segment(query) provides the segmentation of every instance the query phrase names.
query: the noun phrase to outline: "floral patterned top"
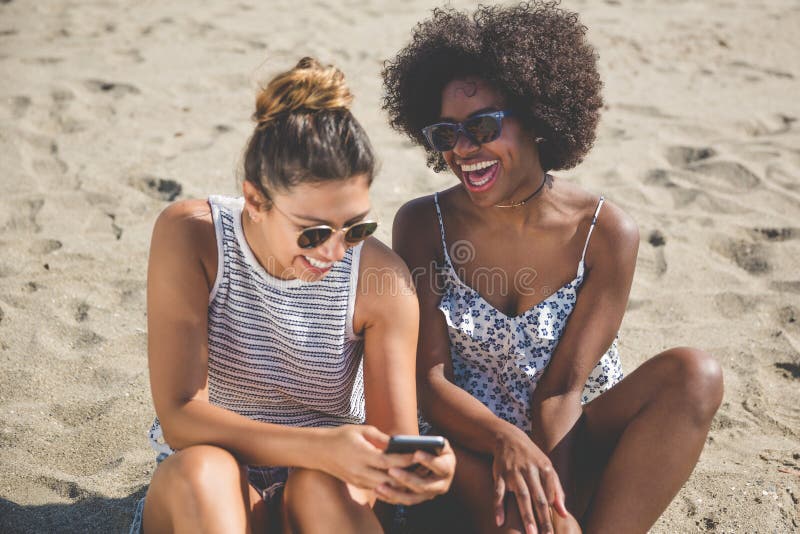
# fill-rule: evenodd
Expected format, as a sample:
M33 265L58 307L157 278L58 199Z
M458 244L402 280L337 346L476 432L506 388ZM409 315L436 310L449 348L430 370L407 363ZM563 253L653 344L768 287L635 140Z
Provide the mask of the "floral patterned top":
M434 197L444 251L444 293L438 307L447 321L455 383L486 405L493 413L527 432L531 427L531 395L550 361L575 305L578 291L583 281L585 253L604 199L600 198L586 240L576 277L540 303L517 316L508 316L488 303L477 291L465 284L457 274L448 251L442 216L437 193ZM582 403L587 403L609 389L623 378L617 346L616 338L591 373L582 393ZM459 260L459 252L455 243L452 254Z

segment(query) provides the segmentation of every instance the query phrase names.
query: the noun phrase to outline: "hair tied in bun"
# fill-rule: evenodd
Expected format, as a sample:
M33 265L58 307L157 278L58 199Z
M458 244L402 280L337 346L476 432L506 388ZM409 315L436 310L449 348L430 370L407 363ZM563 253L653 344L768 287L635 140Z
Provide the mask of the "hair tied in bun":
M324 66L312 57L303 57L294 68L276 76L259 93L256 100L256 109L252 117L260 128L274 121L276 117L297 112L312 112L344 108L348 110L353 98L345 82L344 75L339 69L331 65Z

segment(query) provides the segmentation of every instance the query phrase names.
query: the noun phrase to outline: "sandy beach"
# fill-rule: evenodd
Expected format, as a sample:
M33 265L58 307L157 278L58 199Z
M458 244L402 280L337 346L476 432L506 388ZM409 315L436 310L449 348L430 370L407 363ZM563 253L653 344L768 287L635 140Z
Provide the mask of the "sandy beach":
M250 119L257 83L308 54L341 67L356 98L353 110L373 140L382 167L371 192L376 214L383 223L378 236L388 244L393 214L406 200L451 186L455 178L428 170L421 150L390 129L381 108L380 67L409 39L411 28L438 4L427 0L210 1L191 3L55 0L37 3L0 0L0 337L0 532L127 532L135 500L142 496L156 464L145 434L153 417L146 358L145 285L150 232L156 216L171 200L237 193L237 164L252 127ZM668 347L691 344L715 354L725 369L726 395L694 473L651 533L712 532L800 532L800 118L800 5L794 0L644 0L570 1L563 6L578 12L599 55L606 104L594 149L579 167L554 174L614 201L637 220L642 238L632 294L619 338L625 372ZM459 0L450 5L467 8L473 3Z

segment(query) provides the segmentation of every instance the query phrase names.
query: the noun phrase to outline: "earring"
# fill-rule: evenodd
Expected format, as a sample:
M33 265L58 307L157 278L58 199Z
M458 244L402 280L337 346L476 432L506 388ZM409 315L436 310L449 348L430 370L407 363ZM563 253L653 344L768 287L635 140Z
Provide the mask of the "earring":
M536 141L534 142L538 144L546 141L546 139L542 137L537 137L533 140Z

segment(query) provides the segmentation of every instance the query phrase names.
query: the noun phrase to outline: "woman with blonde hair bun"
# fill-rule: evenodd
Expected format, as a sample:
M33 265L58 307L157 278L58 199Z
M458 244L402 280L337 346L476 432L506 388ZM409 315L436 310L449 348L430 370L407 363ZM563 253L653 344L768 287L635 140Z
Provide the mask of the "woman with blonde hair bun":
M147 494L139 506L131 532L381 532L383 527L374 510L377 500L392 504L416 504L448 491L456 461L448 444L438 455L423 453L385 454L390 434L417 434L415 380L418 305L406 266L391 250L371 236L378 224L370 219L369 187L374 175L374 157L367 136L348 108L353 98L339 70L305 57L292 69L275 77L258 95L253 118L257 124L244 155L243 197L179 201L167 207L155 222L148 269L148 354L152 394L157 417L149 434L160 460ZM417 463L425 469L406 470Z

